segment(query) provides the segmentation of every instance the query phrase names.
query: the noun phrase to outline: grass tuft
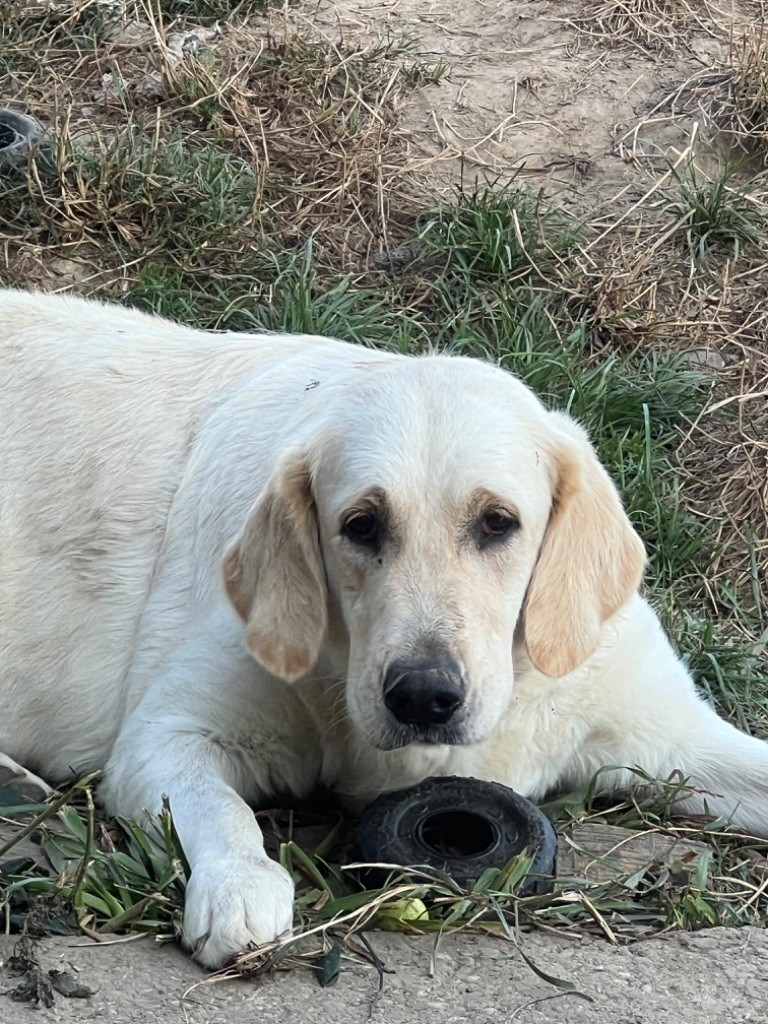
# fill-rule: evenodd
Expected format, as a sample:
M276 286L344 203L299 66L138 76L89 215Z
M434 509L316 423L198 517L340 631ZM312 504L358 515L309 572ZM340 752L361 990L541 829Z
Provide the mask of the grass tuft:
M725 168L711 177L707 176L691 162L683 171L674 170L674 176L678 189L678 197L668 207L670 213L679 221L690 252L700 262L714 246L728 246L736 258L744 246L759 247L764 239L768 215L765 197L768 181L764 173L745 179L736 169Z

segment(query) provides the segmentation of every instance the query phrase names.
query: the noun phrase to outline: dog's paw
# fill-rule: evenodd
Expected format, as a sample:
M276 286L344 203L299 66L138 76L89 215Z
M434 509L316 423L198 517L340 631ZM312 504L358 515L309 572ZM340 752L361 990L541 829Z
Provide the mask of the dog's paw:
M24 798L33 802L44 802L56 792L45 782L37 776L27 770L7 756L0 753L0 786L11 787Z
M293 918L294 884L282 865L263 857L218 859L195 865L187 887L183 925L183 943L197 961L209 968L221 967L239 952L251 946L269 942L291 929Z

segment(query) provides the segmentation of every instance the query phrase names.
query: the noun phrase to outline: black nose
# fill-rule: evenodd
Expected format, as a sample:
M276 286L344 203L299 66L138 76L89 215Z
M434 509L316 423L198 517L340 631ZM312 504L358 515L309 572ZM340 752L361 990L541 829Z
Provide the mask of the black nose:
M399 722L408 725L426 727L446 724L463 704L464 689L459 668L453 663L437 665L426 665L394 663L389 667L384 680L384 701L387 708Z

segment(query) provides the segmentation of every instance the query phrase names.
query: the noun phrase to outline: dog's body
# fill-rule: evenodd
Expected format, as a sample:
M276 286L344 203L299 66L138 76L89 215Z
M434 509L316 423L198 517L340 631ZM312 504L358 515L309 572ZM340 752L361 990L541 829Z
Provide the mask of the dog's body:
M684 810L729 814L744 828L768 835L768 746L737 731L700 700L647 603L637 593L643 552L579 429L564 417L546 412L521 384L497 369L463 359L387 355L312 336L206 335L132 312L77 300L0 291L0 752L57 784L91 769L106 769L101 795L111 813L157 812L166 793L191 867L184 938L204 963L216 966L249 942L270 940L292 923L292 888L287 874L267 857L249 806L287 792L302 797L322 782L358 807L378 794L438 773L497 780L535 799L557 787L581 785L604 765L627 767L601 776L602 786L629 783L633 765L657 777L679 770L705 792L683 801Z

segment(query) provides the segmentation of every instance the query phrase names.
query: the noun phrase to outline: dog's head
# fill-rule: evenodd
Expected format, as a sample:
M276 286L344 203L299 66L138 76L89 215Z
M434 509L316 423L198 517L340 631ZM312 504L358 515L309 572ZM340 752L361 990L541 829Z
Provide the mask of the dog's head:
M502 371L472 360L431 357L382 361L359 372L331 398L329 415L310 443L284 456L223 561L228 596L246 624L246 640L256 659L274 675L291 682L312 671L324 643L341 644L347 664L346 712L364 740L383 750L417 742L459 744L485 739L508 706L513 688L513 635L523 635L532 664L550 676L568 675L598 648L604 623L637 589L644 565L644 549L582 430L566 416L548 412L522 383Z

